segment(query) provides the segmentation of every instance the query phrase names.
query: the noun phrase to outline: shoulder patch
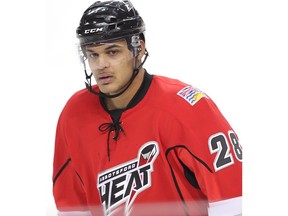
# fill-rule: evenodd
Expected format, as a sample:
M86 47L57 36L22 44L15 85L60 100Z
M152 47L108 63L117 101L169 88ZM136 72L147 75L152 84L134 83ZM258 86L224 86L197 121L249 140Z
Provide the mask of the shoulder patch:
M203 97L208 98L208 97L205 93L198 89L192 86L186 86L177 93L177 95L178 95L184 99L190 104L193 106L195 104Z

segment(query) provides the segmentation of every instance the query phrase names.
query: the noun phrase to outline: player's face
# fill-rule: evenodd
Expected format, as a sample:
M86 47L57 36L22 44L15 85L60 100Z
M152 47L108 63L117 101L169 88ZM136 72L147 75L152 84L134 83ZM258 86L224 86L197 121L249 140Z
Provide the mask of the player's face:
M125 40L115 41L98 45L90 45L86 47L86 53L89 65L92 72L101 92L111 95L119 93L123 89L130 79L132 75L134 60L133 56L131 52L128 48Z

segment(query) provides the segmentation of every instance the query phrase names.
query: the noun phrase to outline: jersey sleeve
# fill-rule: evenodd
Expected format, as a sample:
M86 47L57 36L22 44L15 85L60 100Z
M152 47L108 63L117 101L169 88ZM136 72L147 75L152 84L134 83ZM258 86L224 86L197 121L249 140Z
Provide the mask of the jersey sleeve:
M59 211L59 215L74 215L73 212L82 212L83 215L87 215L88 210L85 192L83 187L83 183L80 177L77 172L73 167L73 159L70 157L68 145L66 141L65 132L65 120L64 116L62 112L58 121L56 132L55 143L54 155L53 170L53 194L56 206Z
M181 140L174 152L178 161L180 161L179 165L190 171L183 174L193 187L200 190L203 196L207 198L209 206L208 210L210 216L225 215L229 216L242 214L242 149L237 135L216 105L207 95L192 106L188 104L182 105L182 110L183 116L180 121L182 137L178 136L176 141ZM180 189L185 199L185 188ZM187 177L186 173L190 173L189 178ZM176 127L174 130L177 131Z

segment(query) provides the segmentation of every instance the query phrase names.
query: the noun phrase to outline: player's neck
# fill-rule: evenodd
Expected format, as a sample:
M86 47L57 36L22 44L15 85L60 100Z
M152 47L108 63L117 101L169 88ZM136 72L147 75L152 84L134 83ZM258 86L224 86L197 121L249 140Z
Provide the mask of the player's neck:
M144 70L145 69L141 68L138 74L133 81L129 87L124 93L119 96L115 98L110 98L112 99L107 98L105 101L107 109L110 110L121 109L125 109L134 96L136 94L142 83L144 78Z

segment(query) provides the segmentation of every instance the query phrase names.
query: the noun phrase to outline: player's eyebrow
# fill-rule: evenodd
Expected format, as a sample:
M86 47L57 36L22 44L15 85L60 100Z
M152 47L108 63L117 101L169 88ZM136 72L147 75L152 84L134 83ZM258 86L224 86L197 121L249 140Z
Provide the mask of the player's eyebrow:
M115 44L113 44L109 46L104 49L106 51L114 48L118 48L122 46ZM95 51L91 49L87 48L86 47L86 51L90 52L95 53Z
M117 48L122 47L116 44L113 44L109 46L104 49L107 50L114 48Z

